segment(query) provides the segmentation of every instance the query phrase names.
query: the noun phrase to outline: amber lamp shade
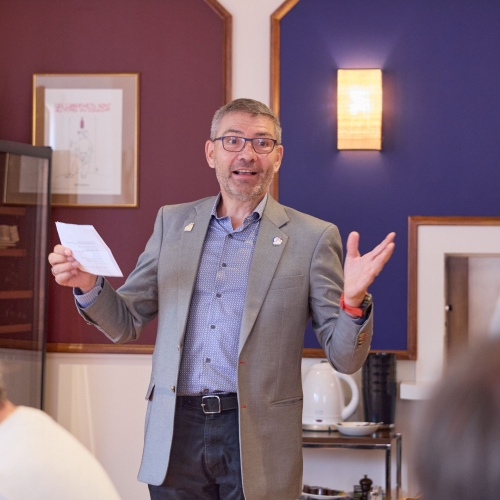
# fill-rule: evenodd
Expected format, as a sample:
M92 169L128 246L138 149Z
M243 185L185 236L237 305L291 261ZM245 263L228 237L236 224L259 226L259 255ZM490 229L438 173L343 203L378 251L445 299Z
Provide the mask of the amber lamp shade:
M337 149L342 150L382 150L382 71L378 69L339 69L337 76L337 121L338 125L337 140Z

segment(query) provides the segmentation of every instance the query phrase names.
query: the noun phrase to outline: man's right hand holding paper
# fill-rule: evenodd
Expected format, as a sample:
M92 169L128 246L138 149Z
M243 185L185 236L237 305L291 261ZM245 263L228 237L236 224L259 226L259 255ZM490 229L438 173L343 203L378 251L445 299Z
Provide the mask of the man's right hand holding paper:
M52 272L56 281L59 285L82 289L83 294L89 292L95 285L97 276L83 271L78 268L79 264L73 256L72 250L59 244L54 247L54 251L48 255L49 262L52 267Z

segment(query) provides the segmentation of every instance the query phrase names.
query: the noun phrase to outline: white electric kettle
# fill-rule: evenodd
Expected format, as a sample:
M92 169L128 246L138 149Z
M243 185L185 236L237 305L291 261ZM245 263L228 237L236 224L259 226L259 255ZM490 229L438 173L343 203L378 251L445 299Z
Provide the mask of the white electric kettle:
M303 385L303 406L302 427L306 430L336 430L336 423L344 421L352 415L356 409L359 401L359 393L358 388L353 378L349 375L342 374L334 370L327 361L323 361L312 366L307 373ZM351 400L346 407L344 400L344 395L341 383L339 379L345 380L350 387L352 394Z

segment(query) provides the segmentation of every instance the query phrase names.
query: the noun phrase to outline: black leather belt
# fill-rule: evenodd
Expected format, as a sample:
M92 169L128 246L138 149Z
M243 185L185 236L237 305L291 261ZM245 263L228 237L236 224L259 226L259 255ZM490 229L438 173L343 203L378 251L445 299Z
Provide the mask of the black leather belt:
M197 396L178 396L178 399L181 400L183 406L189 406L195 408L199 408L206 414L217 414L221 412L238 408L238 402L236 393L230 393L228 394Z

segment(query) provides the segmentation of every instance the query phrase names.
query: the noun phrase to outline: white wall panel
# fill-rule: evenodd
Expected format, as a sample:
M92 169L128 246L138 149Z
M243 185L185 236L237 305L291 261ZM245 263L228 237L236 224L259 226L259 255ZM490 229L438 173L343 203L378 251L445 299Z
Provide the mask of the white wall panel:
M144 421L146 407L145 394L148 386L151 370L151 356L145 355L91 354L70 354L48 353L47 360L46 393L45 407L48 413L82 442L97 458L107 471L118 490L123 500L149 500L148 487L136 479L142 454Z

